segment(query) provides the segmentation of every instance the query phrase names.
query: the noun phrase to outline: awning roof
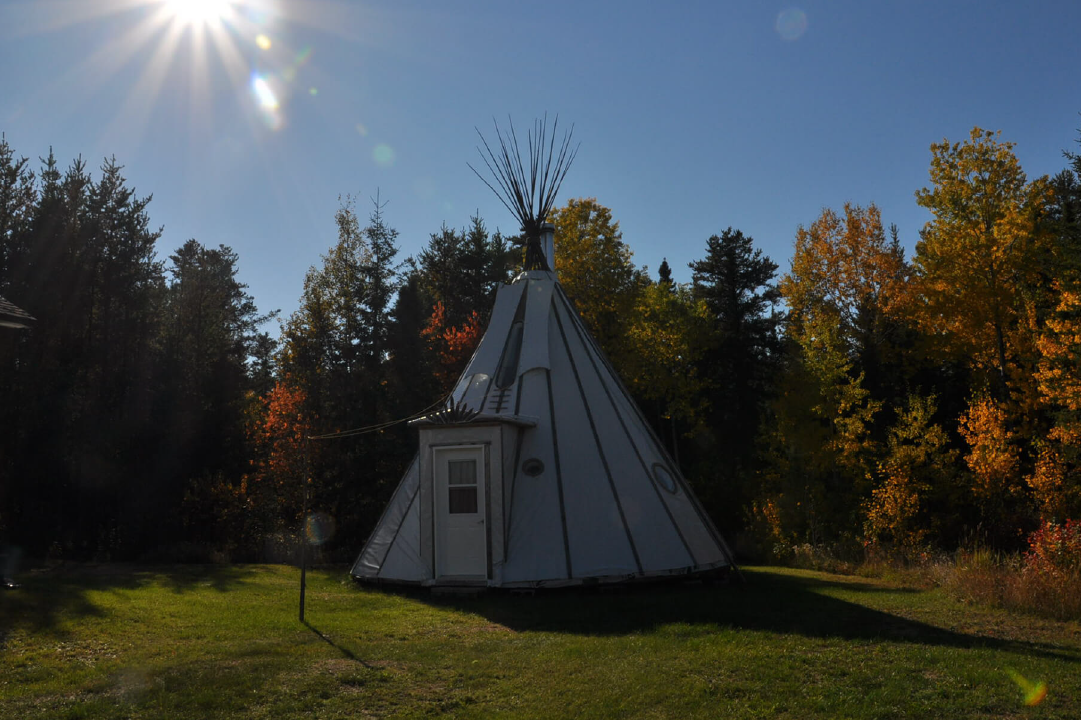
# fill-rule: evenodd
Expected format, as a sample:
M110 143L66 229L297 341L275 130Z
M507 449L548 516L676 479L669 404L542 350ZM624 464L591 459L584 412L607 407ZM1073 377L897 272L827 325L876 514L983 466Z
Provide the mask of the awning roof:
M36 320L31 315L4 298L0 295L0 326L18 328L28 328L30 322Z

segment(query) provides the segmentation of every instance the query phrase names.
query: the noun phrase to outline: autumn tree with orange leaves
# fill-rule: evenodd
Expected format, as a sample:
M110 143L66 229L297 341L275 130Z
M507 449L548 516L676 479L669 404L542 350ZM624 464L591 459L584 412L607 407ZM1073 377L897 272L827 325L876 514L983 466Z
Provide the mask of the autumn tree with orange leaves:
M297 529L302 510L305 487L309 482L310 436L313 431L313 417L306 408L307 395L290 375L278 380L263 398L249 393L245 416L249 468L238 479L219 475L209 483L192 484L185 499L184 511L187 524L198 524L220 549L234 559L256 560L265 558L264 551L269 538L287 536Z
M790 331L799 336L805 335L803 325L836 324L837 338L846 354L864 374L863 386L881 400L891 393L899 403L905 398L898 377L903 360L900 347L903 333L903 311L907 297L909 268L895 227L887 240L879 208L873 203L865 207L845 202L842 214L827 207L810 226L797 229L791 271L781 280L780 289L790 310Z
M1010 427L1006 407L987 396L974 398L959 421L959 432L969 446L969 452L963 457L973 477L971 491L989 531L1008 534L1019 526L1013 524L1022 509L1021 498L1020 454L1017 435Z
M892 314L905 289L906 267L898 239L887 240L878 208L845 204L842 215L828 208L809 226L798 228L791 268L778 285L789 310L786 337L793 360L780 382L782 389L775 408L777 423L772 434L771 466L764 476L779 507L787 507L795 525L817 537L817 527L851 527L873 486L880 445L873 432L885 400L868 388L868 369L874 369L876 386L882 387L894 329Z
M464 323L457 327L447 327L445 307L440 300L435 306L427 324L422 331L422 336L427 339L429 349L437 359L435 374L444 392L450 392L454 383L462 373L480 341L485 329L478 313L474 310Z
M277 382L263 401L265 411L248 430L258 460L253 460L254 472L250 474L249 486L255 485L251 493L260 497L265 506L273 509L268 516L270 526L279 529L293 526L299 518L305 486L308 482L307 471L310 436L314 431L312 417L306 409L306 393L287 376Z

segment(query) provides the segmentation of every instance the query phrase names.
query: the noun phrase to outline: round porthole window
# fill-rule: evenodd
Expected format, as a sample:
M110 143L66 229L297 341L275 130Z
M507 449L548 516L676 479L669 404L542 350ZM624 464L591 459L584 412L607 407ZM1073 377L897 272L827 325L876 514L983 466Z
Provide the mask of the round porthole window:
M539 458L529 458L522 465L522 472L526 475L532 477L536 477L542 474L544 470L544 464Z
M677 486L674 478L667 468L658 463L653 465L653 474L655 482L666 491L674 495L677 491Z

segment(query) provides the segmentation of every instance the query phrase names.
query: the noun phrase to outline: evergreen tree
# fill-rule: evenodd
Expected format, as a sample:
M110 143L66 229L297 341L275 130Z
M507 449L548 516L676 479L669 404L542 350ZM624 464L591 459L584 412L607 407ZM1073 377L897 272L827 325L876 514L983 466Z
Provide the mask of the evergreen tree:
M658 282L669 287L673 285L671 269L665 257L663 258L661 264L658 269Z
M160 232L150 229L146 209L151 198L138 198L127 185L115 160L107 160L96 183L77 159L62 176L51 153L43 162L35 205L22 226L21 239L5 236L8 286L20 288L21 304L39 320L18 349L16 365L24 370L9 407L18 408L17 426L26 432L14 462L13 505L21 517L12 517L12 526L32 547L55 542L67 551L83 555L98 551L131 550L137 543L132 502L153 444L153 426L150 420L152 369L162 281L161 269L153 250Z
M237 280L239 257L230 247L207 248L192 238L169 257L171 281L166 292L161 344L163 352L160 368L159 421L164 431L159 461L169 460L158 473L172 481L169 490L160 489L154 494L163 509L180 503L186 486L209 482L221 475L236 477L245 469L244 414L247 405L246 394L250 387L248 362L261 348L265 356L268 339L257 328L276 314L260 315L246 285Z
M418 289L424 293L429 314L435 303L442 302L446 313L447 311L453 324L465 318L467 306L463 267L465 235L444 224L438 233L431 234L428 245L417 255L417 271Z
M14 332L0 327L0 395L4 400L0 405L0 427L8 429L0 437L0 546L9 536L13 502L17 456L26 443L24 419L33 405L33 398L24 390L33 370L25 361L31 339L26 332ZM23 303L27 289L24 282L14 276L14 270L23 266L28 252L30 227L37 201L35 179L26 158L17 158L4 136L0 133L0 296Z
M429 243L418 255L418 286L426 293L429 311L438 303L443 303L444 323L449 327L457 327L467 322L474 311L486 318L490 310L498 284L507 280L510 268L507 242L498 232L490 236L481 217L472 216L468 229L456 231L444 225L439 232L431 235Z
M16 158L4 135L0 134L0 295L20 298L25 289L15 282L12 270L22 264L28 251L27 245L30 225L37 200L37 192L34 173L29 168L27 158Z
M363 233L370 251L359 266L364 289L363 300L360 307L360 316L368 337L359 336L360 344L364 351L367 369L374 373L385 359L389 331L391 324L391 306L400 285L399 275L400 264L395 261L398 251L396 243L398 232L386 224L383 213L384 204L380 203L378 197L373 202L373 209Z
M391 305L401 286L400 265L395 262L397 232L386 223L382 205L376 199L368 225L361 229L352 198L345 198L336 214L338 241L322 259L322 265L308 270L299 309L289 318L283 330L278 372L288 377L305 399L307 416L312 417L316 431L322 433L365 427L395 419L396 402L389 394L395 386L390 360L397 331ZM370 527L408 459L396 451L388 452L387 440L379 434L364 434L345 440L327 442L313 457L312 475L321 479L312 500L336 518L343 537L362 536Z
M703 465L720 468L720 478L702 495L713 500L715 511L726 513L724 521L736 527L753 466L755 441L779 362L780 348L778 329L781 317L777 309L779 294L773 283L777 265L753 245L753 239L729 227L721 235L708 238L705 258L691 263L693 293L706 306L710 323L709 332L703 335L699 375L705 384L709 410L707 453Z
M407 274L400 287L394 311L394 319L388 344L390 381L392 389L390 394L394 401L394 417L404 417L415 413L435 402L439 397L441 389L435 379L432 358L426 341L422 334L432 312L420 290L421 276L415 269ZM402 441L410 439L407 432Z

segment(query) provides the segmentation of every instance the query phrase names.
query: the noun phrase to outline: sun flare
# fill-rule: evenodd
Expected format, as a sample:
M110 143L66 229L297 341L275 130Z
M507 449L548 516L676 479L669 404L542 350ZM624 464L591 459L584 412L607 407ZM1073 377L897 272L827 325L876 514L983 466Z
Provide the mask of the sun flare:
M166 7L176 21L185 26L200 26L216 24L227 17L231 10L232 0L163 0Z
M234 113L235 104L224 104L227 95L243 98L244 118L260 138L264 130L278 131L288 126L290 108L299 101L317 102L318 90L306 68L314 52L311 45L294 46L290 41L289 26L300 25L333 33L355 5L346 0L25 0L25 8L61 5L79 9L78 13L39 12L28 19L26 32L50 32L85 23L113 22L110 35L81 62L74 65L47 90L58 97L91 98L96 92L125 78L127 89L115 114L102 128L102 142L114 147L138 147L151 129L159 125L166 107L171 119L187 114L186 127L193 143L221 136L221 112ZM0 36L4 36L4 21L0 18Z

